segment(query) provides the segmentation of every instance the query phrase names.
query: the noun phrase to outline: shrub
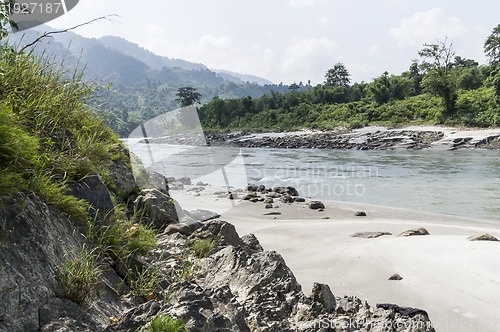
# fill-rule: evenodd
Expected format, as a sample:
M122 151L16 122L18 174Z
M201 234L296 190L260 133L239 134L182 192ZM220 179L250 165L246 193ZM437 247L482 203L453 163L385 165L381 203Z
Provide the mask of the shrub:
M99 284L99 278L102 272L95 250L96 249L90 250L84 245L81 250L73 257L67 257L58 267L58 276L61 283L63 296L77 303L81 304L86 299L95 293Z

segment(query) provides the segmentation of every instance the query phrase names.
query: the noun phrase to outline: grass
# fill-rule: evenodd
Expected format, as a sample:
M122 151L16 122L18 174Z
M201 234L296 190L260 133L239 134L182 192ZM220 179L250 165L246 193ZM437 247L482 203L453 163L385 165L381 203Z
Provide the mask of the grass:
M200 258L205 258L209 256L212 251L215 247L215 243L213 238L207 238L205 239L198 239L193 242L191 246L196 257L202 259Z
M145 331L150 332L186 332L187 330L185 324L182 320L174 318L166 314L160 313L152 320L145 330Z
M151 267L142 271L134 271L136 272L129 271L129 276L131 276L131 283L132 293L143 298L147 300L155 297L154 293L160 281L160 275L158 269L154 267Z
M89 249L84 245L80 251L73 257L67 257L58 267L58 278L61 283L63 296L77 303L81 304L88 298L95 294L97 290L102 272L99 259L95 249Z
M13 194L33 192L49 204L72 215L83 218L86 210L85 203L69 196L66 187L67 183L76 182L88 175L98 173L110 184L109 167L113 160L126 160L126 154L116 134L110 129L84 104L94 87L81 81L81 75L76 72L70 75L62 69L60 65L52 63L42 56L37 58L33 55L19 53L4 44L0 44L0 201Z

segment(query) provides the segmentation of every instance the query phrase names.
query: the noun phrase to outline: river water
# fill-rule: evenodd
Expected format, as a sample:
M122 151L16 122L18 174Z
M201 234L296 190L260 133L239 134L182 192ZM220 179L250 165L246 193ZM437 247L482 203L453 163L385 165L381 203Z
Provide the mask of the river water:
M135 141L127 145L136 154L140 156L146 166L167 176L178 177L184 176L216 186L231 186L235 188L243 188L247 183L262 184L269 186L294 186L302 196L314 198L365 203L492 220L500 222L500 155L498 151L488 150L460 150L454 151L412 150L371 151L316 149L250 149L208 148L177 146L162 144L142 144Z

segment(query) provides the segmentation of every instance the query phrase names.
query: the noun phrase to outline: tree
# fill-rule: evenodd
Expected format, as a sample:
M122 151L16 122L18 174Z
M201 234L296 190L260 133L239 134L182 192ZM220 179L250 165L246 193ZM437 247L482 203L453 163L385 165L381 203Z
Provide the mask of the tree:
M350 78L349 77L350 75L347 69L343 63L339 62L338 62L332 67L334 68L329 69L325 75L325 85L330 86L348 86L350 82Z
M495 27L490 35L486 40L484 44L484 52L486 56L489 60L490 65L493 67L497 67L500 63L500 24Z
M434 94L442 98L445 109L444 116L450 115L454 112L457 95L458 78L453 70L453 61L455 53L453 49L453 43L447 44L447 38L443 41L439 41L435 44L424 44L424 48L417 53L424 59L420 67L426 72L421 84L424 91Z
M192 105L196 102L200 102L200 100L201 94L196 91L196 88L188 86L184 87L180 87L177 92L176 94L177 98L175 100L183 107Z

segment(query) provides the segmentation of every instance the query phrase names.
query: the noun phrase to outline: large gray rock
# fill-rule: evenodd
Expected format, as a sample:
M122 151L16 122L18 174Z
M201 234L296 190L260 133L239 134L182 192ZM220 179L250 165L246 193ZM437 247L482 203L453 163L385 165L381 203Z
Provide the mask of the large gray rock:
M490 234L486 233L481 233L483 234L478 234L468 237L468 240L473 241L490 241L497 242L499 241L498 238L497 238Z
M35 331L99 331L109 324L109 316L119 316L127 306L120 301L120 294L117 290L119 286L126 290L121 281L105 262L102 266L103 271L98 291L98 298L88 298L83 307L63 298L62 287L57 276L57 269L68 256L80 251L85 241L83 234L84 226L77 220L72 219L54 208L49 207L38 198L31 196L14 200L10 208L0 211L0 234L6 235L5 242L0 247L0 331L16 332Z
M311 297L313 303L319 305L320 309L327 313L332 313L336 308L336 300L328 285L324 284L316 283L316 281L313 285Z
M143 189L134 202L134 206L136 213L136 218L139 222L152 225L155 229L162 230L169 224L179 222L179 214L183 213L180 207L171 197L157 189Z
M68 185L70 189L70 194L79 199L87 201L90 205L89 213L93 218L97 215L108 215L115 209L108 189L99 175L90 175L77 182Z
M111 180L113 181L114 186L114 190L117 195L121 197L127 197L135 191L137 187L135 179L132 171L124 162L115 161L109 166Z
M416 228L405 231L399 234L398 237L418 236L430 235L429 234L429 233L425 228L419 227L421 228Z

